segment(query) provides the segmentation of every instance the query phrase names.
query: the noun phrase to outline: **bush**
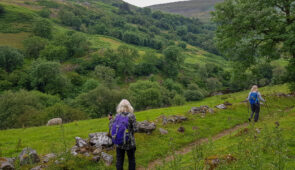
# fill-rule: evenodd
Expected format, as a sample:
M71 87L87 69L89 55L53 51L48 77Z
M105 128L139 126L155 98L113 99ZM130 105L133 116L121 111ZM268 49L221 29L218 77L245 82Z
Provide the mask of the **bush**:
M90 79L88 80L83 84L82 89L83 92L89 92L91 90L95 89L99 84L99 82L98 81L93 79Z
M179 94L183 94L183 90L182 86L178 83L175 82L171 79L165 79L164 83L163 84L164 87L170 91L176 91L178 95Z
M38 12L41 17L45 18L49 18L49 17L51 13L51 11L47 8L45 8L43 9Z
M0 67L4 69L8 72L10 72L17 68L18 67L23 65L24 57L17 49L11 47L1 46L0 47Z
M172 100L171 99L170 103L175 106L180 105L184 105L186 101L185 99L186 98L178 94L176 94Z
M158 107L162 105L163 103L163 98L161 93L161 89L160 85L156 82L146 81L139 80L139 81L130 84L129 89L129 94L132 102L136 109L145 109L154 107Z
M12 88L13 84L10 82L6 80L0 80L0 91L10 90L8 89Z
M34 35L39 36L44 38L48 38L48 39L52 37L52 27L51 23L47 20L45 19L41 19L43 20L36 21L33 25L33 30L32 30L34 34Z
M184 60L184 59L179 48L180 47L174 46L169 46L163 51L164 55L164 60L165 64L164 67L164 71L168 77L173 78L175 78L177 75L181 65L183 64Z
M71 83L72 84L76 86L82 86L84 82L83 79L78 73L74 72L69 72L67 75L67 76Z
M35 59L39 57L40 51L43 50L48 42L48 41L40 37L34 36L29 38L28 38L24 40L23 45L24 45L25 53L27 57L35 58Z
M220 89L222 87L222 83L216 78L210 77L212 78L208 78L206 81L207 86L208 90L212 91L216 91Z
M102 117L108 115L110 111L111 112L115 113L115 110L117 105L120 101L122 99L122 95L120 91L116 90L110 89L101 85L98 86L98 87L93 90L89 91L88 93L84 93L78 96L75 100L74 105L80 108L86 112L88 113L91 118L97 118Z
M0 119L1 123L0 125L0 129L14 128L18 128L26 126L32 126L43 125L47 122L44 121L45 117L41 112L44 108L54 105L56 103L60 102L60 99L55 96L45 94L35 91L29 91L22 90L15 92L7 91L0 95Z
M179 47L183 49L186 49L187 46L186 43L182 42L178 44L178 48Z
M109 67L104 66L100 65L96 66L95 69L94 74L101 80L109 85L111 85L113 83L115 76L115 70Z
M44 58L50 61L65 61L67 57L68 56L66 47L62 46L56 46L52 44L45 46L45 49L40 52L40 57Z
M188 87L188 91L187 89L184 93L184 95L187 101L195 101L203 99L207 94L207 92L205 90L201 89L195 84L190 84Z
M4 7L1 5L0 6L0 16L3 15L4 15L5 11Z
M30 71L27 70L16 70L9 74L9 75L7 79L9 81L12 83L13 87L15 87L15 89L26 89L30 90L31 88L31 80L30 76L28 72Z
M278 67L273 68L272 72L273 76L271 82L272 80L272 84L281 84L285 82L287 71L284 67L280 66L276 66Z

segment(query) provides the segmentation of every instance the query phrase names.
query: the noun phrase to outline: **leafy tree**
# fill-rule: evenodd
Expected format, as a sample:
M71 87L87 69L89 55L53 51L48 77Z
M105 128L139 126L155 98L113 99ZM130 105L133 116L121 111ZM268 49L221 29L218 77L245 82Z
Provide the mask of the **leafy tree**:
M4 14L5 12L5 10L3 6L1 4L0 7L0 16Z
M87 81L83 84L82 89L83 92L89 92L89 91L94 89L99 86L99 82L97 80L91 79L87 79L89 80L85 80Z
M222 86L222 83L216 78L210 77L212 78L208 78L206 81L207 85L207 88L211 91L215 91L219 90Z
M119 14L128 14L133 12L131 10L128 3L122 2L124 3L120 4L119 9Z
M213 14L213 17L218 26L217 37L217 43L222 52L233 60L242 63L246 66L249 66L257 61L257 58L264 58L268 60L277 59L283 53L290 58L289 68L294 68L295 66L293 61L295 57L295 25L294 0L262 0L258 1L254 0L243 1L237 0L226 0L226 1L217 5L216 10ZM289 82L294 83L295 81L295 77L290 76ZM292 70L288 69L289 74L293 74Z
M8 72L10 72L17 68L18 67L23 65L24 57L17 49L11 47L1 46L0 47L0 67L4 69Z
M175 78L177 75L180 68L184 61L184 57L182 56L181 51L178 46L170 46L166 48L163 53L164 53L164 71L168 77L173 78Z
M40 52L40 57L44 58L51 61L65 61L65 60L67 57L68 56L66 47L62 46L56 46L52 44L45 46L45 49Z
M97 77L101 80L102 80L109 85L111 85L113 83L115 76L115 70L109 67L104 66L100 65L99 65L95 67L95 71L94 72Z
M68 83L65 78L61 75L60 66L60 64L56 62L47 61L43 60L37 60L32 64L31 73L32 81L31 83L34 88L41 91L42 92L46 92L52 94L59 94L63 96L66 94L67 90Z
M48 42L47 40L37 36L33 36L33 37L28 38L24 40L24 43L23 41L26 56L30 57L35 58L35 59L39 57L40 51L43 50Z
M45 18L49 18L49 17L51 13L51 11L47 8L45 8L43 9L38 12L41 17Z
M125 32L123 35L123 41L127 43L138 45L141 45L142 44L142 40L140 36L138 34L131 32Z
M119 61L117 64L117 73L122 76L126 78L124 79L127 80L129 76L130 76L133 74L135 67L135 59L138 58L138 52L136 49L132 48L123 45L119 47L117 52L119 57Z
M139 76L149 76L147 75L158 73L159 69L157 68L161 67L161 60L157 57L155 53L151 52L147 52L143 57L142 62L137 65L136 66L135 70L135 74Z
M275 66L277 67L273 68L272 73L273 76L271 82L272 80L272 84L281 84L285 82L287 76L286 72L287 72L286 68L285 68L281 66Z
M48 39L52 37L52 27L51 23L47 20L45 19L40 20L36 21L33 25L33 31L34 35L39 36L44 38L48 38Z
M187 89L184 93L184 95L187 101L194 101L203 99L207 94L208 93L204 90L199 88L198 85L194 84L189 84Z
M72 12L67 10L63 10L65 9L61 10L60 10L59 14L59 18L60 18L62 23L65 25L70 26L76 29L79 29L81 24L82 24L82 23L81 19Z

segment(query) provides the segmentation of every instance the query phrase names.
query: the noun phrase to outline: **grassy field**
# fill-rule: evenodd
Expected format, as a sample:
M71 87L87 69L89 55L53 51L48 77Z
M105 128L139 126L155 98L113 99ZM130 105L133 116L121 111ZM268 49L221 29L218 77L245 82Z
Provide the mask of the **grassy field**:
M295 169L295 147L294 143L295 135L295 109L294 109L282 110L278 109L277 111L270 115L264 117L264 120L256 124L250 124L245 128L238 130L234 133L226 136L219 140L200 145L196 145L194 149L188 154L175 156L171 162L167 162L162 166L156 169L198 169L209 168L209 165L205 166L205 160L209 158L221 158L230 154L237 160L230 162L223 162L218 165L217 169ZM275 123L278 122L279 126ZM257 131L259 128L259 134Z
M200 138L209 137L233 126L246 122L248 117L247 104L241 103L247 96L247 91L237 93L211 97L198 102L188 103L182 106L165 108L148 110L135 113L137 120L140 121L147 120L156 122L157 128L162 127L168 130L170 134L163 136L157 130L151 135L145 134L136 134L137 150L136 154L137 162L137 166L146 166L151 161L158 158L165 157L171 150L180 148ZM46 127L47 126L29 128L5 130L0 132L0 145L2 156L12 157L17 155L22 148L28 146L36 149L39 154L45 154L51 152L59 153L66 148L71 148L75 142L74 137L79 136L83 138L87 138L89 133L108 131L108 122L106 118L74 122L63 125L63 127L58 126ZM270 94L281 92L288 93L287 86L282 86L266 87L261 89L261 93L264 94L270 106L270 111L273 112L279 109L283 110L288 107L294 106L295 98L282 98L279 100ZM188 114L188 110L194 106L207 105L211 108L226 101L228 101L234 104L231 108L224 110L216 110L216 114L210 114L203 118L199 116ZM171 124L163 127L158 117L162 115L183 115L188 116L189 120L180 124ZM269 113L265 107L262 107L261 116L261 121ZM180 133L176 130L181 126L185 127L185 133ZM191 128L197 125L199 134L196 137L195 131ZM95 169L94 165L89 166ZM114 154L114 152L109 153Z

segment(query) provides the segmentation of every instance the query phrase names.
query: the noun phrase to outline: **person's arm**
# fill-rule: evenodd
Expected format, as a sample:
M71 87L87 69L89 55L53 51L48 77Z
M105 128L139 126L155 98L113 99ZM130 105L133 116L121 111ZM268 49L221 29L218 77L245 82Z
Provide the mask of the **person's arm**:
M262 97L259 91L258 93L258 97L261 101L265 102L265 101Z
M249 100L250 99L251 91L248 95L247 100Z
M131 124L131 129L133 133L136 132L137 132L137 127L136 118L134 114L132 114L130 118Z

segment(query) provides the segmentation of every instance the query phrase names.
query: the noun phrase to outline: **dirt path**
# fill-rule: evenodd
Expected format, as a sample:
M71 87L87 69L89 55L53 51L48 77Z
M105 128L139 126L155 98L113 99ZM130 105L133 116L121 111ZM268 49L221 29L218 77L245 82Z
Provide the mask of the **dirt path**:
M199 139L192 143L184 147L177 151L176 152L177 155L183 155L188 153L193 149L196 144L200 144L207 143L209 140L209 138L201 138L203 139ZM245 124L241 124L229 129L223 131L211 137L212 141L215 141L225 136L230 134L235 131L241 128L247 127L246 126L250 123L243 123ZM165 162L171 161L173 158L173 156L167 156L169 157L157 159L149 163L147 168L143 167L138 168L138 170L154 169L157 166L162 165L163 161L164 158L165 160Z

